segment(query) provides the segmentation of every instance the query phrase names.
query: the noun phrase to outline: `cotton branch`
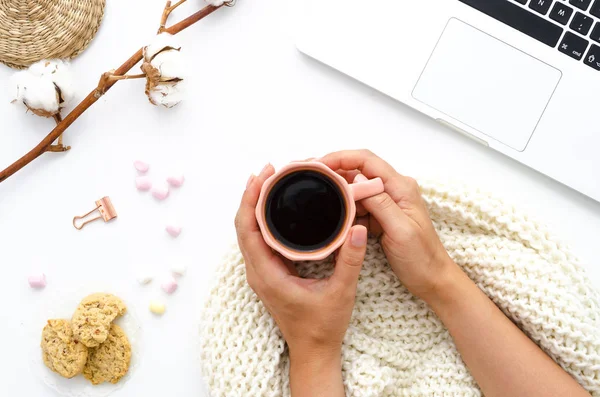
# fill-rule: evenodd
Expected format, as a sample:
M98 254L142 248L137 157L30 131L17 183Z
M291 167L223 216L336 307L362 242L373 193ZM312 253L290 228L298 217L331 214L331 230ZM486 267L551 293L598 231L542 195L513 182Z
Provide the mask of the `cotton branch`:
M161 20L161 23L158 32L159 34L165 32L166 28L165 28L168 18L173 11L182 4L186 2L188 0L180 0L180 1L173 5L171 5L171 1L167 1Z
M47 151L52 152L64 152L69 150L72 148L69 146L64 146L63 143L63 138L62 133L58 138L58 140L57 145L52 145L48 146ZM59 125L62 121L62 117L59 112L53 116L53 117L57 125Z
M2 171L0 173L0 183L4 181L44 153L48 151L65 151L63 150L58 150L62 142L55 146L51 144L62 136L63 132L71 125L88 109L118 81L123 80L142 77L145 75L132 75L128 76L125 74L143 59L143 50L141 48L126 61L119 68L112 72L104 73L101 77L98 86L91 92L62 120L57 120L57 126L36 146L29 152ZM190 16L168 28L165 27L167 19L173 10L187 0L181 0L173 5L168 1L162 16L159 32L165 32L174 35L180 32L211 14L223 6L232 6L235 0L220 6L209 5L198 11Z

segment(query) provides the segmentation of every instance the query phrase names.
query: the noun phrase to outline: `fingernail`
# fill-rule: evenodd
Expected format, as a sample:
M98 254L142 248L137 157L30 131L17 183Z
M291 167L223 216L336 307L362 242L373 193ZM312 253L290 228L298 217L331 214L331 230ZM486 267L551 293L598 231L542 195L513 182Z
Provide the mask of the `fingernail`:
M271 164L270 163L266 163L268 164L264 166L260 173L261 174L262 174L269 168Z
M362 174L357 174L355 177L354 182L356 183L368 181L368 178L366 177Z
M248 189L252 183L255 177L254 173L253 175L252 173L248 179L246 186L246 189Z
M353 229L352 235L351 238L351 243L353 247L360 248L366 246L367 242L367 230L364 226L360 226Z

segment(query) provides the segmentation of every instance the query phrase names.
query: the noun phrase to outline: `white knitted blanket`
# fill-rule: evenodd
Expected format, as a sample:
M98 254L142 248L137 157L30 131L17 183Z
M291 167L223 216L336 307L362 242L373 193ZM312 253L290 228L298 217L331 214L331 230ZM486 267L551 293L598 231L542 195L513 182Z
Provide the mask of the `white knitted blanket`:
M525 215L480 192L437 184L421 188L440 238L451 256L489 297L534 341L594 396L600 396L600 318L599 293L591 285L579 263L562 244L552 239L545 230ZM463 362L447 330L425 303L411 295L390 269L379 243L373 240L369 244L358 287L356 304L343 347L343 373L347 396L478 396L482 394ZM289 360L285 342L275 323L246 282L243 258L236 247L219 268L216 283L203 310L201 340L203 374L213 397L253 396L289 396ZM331 260L317 263L301 264L297 267L303 276L322 277L332 273Z

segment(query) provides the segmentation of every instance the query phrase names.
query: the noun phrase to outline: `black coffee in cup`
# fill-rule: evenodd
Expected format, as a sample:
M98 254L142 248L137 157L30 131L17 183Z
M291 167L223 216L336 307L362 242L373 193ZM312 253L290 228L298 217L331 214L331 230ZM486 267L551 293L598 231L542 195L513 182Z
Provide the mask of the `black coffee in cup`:
M343 193L337 184L326 175L314 170L299 170L283 176L272 188L267 196L265 211L267 225L274 238L284 245L292 249L302 251L312 251L325 247L335 240L345 224L347 211Z

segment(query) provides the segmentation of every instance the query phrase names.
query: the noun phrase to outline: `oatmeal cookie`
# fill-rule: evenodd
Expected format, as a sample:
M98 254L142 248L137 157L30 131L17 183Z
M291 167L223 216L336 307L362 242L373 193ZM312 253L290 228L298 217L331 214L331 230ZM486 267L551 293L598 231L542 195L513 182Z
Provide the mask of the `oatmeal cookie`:
M129 368L131 357L131 346L127 337L121 328L117 324L112 324L109 334L105 342L98 347L90 349L89 358L83 370L83 375L95 385L105 382L116 384L120 379L126 375Z
M88 347L97 347L107 339L111 325L114 319L122 315L126 312L126 307L122 300L114 295L103 293L97 293L88 296L81 301L71 320L73 331L75 338Z
M54 320L49 320L43 330L41 344L43 359L44 363L48 368L66 378L71 378L81 373L88 357L88 348L78 341L74 339L71 325L68 320L58 319Z

